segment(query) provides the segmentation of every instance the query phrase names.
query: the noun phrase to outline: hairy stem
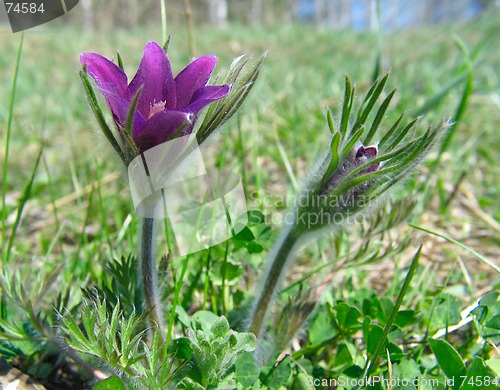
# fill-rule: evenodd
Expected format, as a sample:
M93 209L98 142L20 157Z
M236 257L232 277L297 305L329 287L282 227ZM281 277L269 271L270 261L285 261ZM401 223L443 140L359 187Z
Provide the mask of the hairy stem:
M270 308L270 304L274 298L283 278L288 265L290 264L295 250L297 246L300 235L291 225L283 231L283 232L267 262L265 275L262 284L255 300L250 319L249 331L255 334L259 339L261 334L263 326Z
M155 223L155 219L144 217L142 220L142 233L141 246L139 258L141 283L144 295L144 299L151 323L152 326L157 327L161 338L164 339L163 334L163 317L159 300L159 296L157 276L157 269L154 257L154 251L153 247L154 243Z

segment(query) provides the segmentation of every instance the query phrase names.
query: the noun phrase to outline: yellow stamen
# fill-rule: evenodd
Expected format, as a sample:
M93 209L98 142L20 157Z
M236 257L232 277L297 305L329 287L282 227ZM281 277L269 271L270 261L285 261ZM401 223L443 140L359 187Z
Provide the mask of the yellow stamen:
M158 113L165 110L166 102L167 101L162 101L158 102L154 101L150 106L150 110L148 119L150 118L157 113Z

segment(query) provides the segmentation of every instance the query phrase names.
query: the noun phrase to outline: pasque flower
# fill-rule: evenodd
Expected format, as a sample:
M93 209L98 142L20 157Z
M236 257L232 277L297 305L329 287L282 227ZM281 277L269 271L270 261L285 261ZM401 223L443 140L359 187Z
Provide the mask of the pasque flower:
M194 60L174 78L169 59L164 50L156 42L148 42L145 47L143 56L135 77L129 83L128 78L122 68L99 54L87 52L81 54L80 62L95 81L100 91L104 96L112 112L115 123L122 138L126 137L127 118L131 118L132 122L130 137L140 152L165 142L179 135L189 134L193 129L198 112L209 104L226 96L229 91L229 85L211 86L206 85L217 63L217 56L205 55Z
M382 130L385 115L395 91L390 92L380 104L376 102L382 95L388 75L373 84L357 110L353 110L355 90L348 77L346 78L346 87L340 121L336 126L329 112L328 123L331 133L331 140L328 150L322 156L298 195L296 204L292 208L293 218L287 219L282 233L268 259L265 272L257 292L250 318L249 330L261 338L265 336L265 322L272 302L286 271L292 265L296 250L309 239L329 228L338 232L357 220L353 218L370 207L375 207L375 200L410 173L415 166L424 158L438 139L444 127L442 123L423 132L418 132L416 128L418 118L404 124L402 114L395 123L386 130ZM376 146L370 143L378 138Z
M192 156L192 152L207 139L238 110L257 80L264 55L255 61L247 56L236 57L225 75L220 77L223 85L207 85L218 59L210 54L194 60L174 78L169 59L162 47L153 41L146 44L137 73L130 82L123 68L121 58L118 54L118 65L96 53L83 53L80 58L83 68L80 74L90 107L103 133L125 165L129 167L129 172L140 172L139 184L143 178L143 171L133 169L139 167L138 160L144 164L145 172L152 194L143 200L154 209L160 199L166 201L164 192L158 190L157 184L171 173L179 163ZM149 314L151 328L158 327L160 339L164 339L163 314L157 277L158 272L154 255L155 219L145 216L142 220L140 247L138 253L139 283L142 287L145 306ZM94 91L90 78L94 80L100 93L104 96L112 114L116 129L110 129ZM143 152L176 138L183 146L179 148L162 147L160 155L153 158L153 175L151 171L151 158L154 153L149 153L149 161ZM170 339L173 323L171 319L166 339ZM189 144L178 137L189 134ZM211 108L202 112L200 110L212 103Z
M346 156L339 162L337 168L323 179L323 183L319 191L320 198L326 196L345 176L358 167L372 160L377 156L378 150L376 146L365 147L362 145L357 148L354 148L348 152ZM358 176L362 174L375 172L379 167L381 163L377 162L361 170L358 174Z

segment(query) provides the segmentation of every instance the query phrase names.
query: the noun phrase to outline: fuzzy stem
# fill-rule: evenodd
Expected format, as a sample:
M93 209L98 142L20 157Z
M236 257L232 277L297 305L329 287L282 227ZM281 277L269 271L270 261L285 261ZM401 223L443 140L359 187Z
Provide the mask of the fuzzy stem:
M262 327L270 309L269 305L274 298L281 282L288 264L292 257L301 234L295 230L293 225L284 230L273 251L267 263L264 281L255 301L250 319L249 331L254 333L258 339L262 331Z
M146 308L149 314L151 325L157 327L162 341L164 340L163 329L163 316L160 308L157 277L157 270L154 258L153 241L154 243L155 221L153 218L142 218L142 236L140 254L140 275Z

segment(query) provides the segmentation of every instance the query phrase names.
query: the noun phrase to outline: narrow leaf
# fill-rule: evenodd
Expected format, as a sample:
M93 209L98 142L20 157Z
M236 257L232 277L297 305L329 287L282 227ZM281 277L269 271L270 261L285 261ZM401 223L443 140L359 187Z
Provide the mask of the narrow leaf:
M31 192L36 173L40 162L43 151L43 146L39 151L30 179L25 188L17 209L16 217L14 223L12 227L11 234L8 240L6 255L2 260L3 269L8 263L14 241L21 219L24 207L30 198L31 196Z
M389 94L384 100L381 105L378 111L370 129L366 137L365 136L364 144L369 145L372 139L379 127L382 121L390 103L396 91L397 90L392 90Z
M370 90L366 96L363 105L359 108L356 122L351 131L355 131L365 123L376 102L381 94L390 74L386 74L379 82L375 82ZM366 107L363 106L367 100Z
M327 113L327 120L330 131L333 134L335 134L335 127L333 121L332 115L330 110L328 108Z
M387 147L389 150L394 148L405 138L409 131L415 127L415 125L419 119L419 117L415 118L411 121L400 131L392 137L386 141L390 141L390 143Z
M122 160L127 164L126 159L117 141L108 125L106 121L103 113L98 103L97 98L93 90L93 87L88 79L85 67L84 70L80 71L80 77L82 81L90 106L97 121L99 126L110 143Z
M412 279L415 273L417 267L421 252L423 246L420 246L413 259L409 270L402 287L400 294L399 294L393 309L385 327L383 333L375 350L371 358L368 368L365 373L364 377L368 378L371 372L375 366L378 356L382 348L385 343L386 339L402 304L404 298L409 288Z
M477 258L492 268L498 273L500 273L500 268L491 261L473 249L466 245L458 241L434 231L429 230L422 227L416 226L418 225L409 224L409 226L415 229L420 230L433 235L444 239L459 246L475 256Z
M348 76L346 76L345 83L345 89L343 105L342 112L340 132L341 132L342 136L346 136L347 132L348 125L355 91L350 80Z
M394 133L398 127L400 123L404 117L405 113L402 113L391 128L388 130L379 142L379 148L382 148L385 143Z

